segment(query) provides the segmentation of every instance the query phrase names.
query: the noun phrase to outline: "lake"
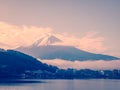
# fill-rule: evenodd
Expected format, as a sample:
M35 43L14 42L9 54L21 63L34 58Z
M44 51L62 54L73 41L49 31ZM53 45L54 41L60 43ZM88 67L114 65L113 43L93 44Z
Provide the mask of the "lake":
M19 83L21 82L17 83L19 82L4 83L6 82L0 83L0 90L120 90L120 80L113 80L101 79L97 79L81 80L59 80L55 79L57 80L36 80L38 81L42 81L40 82L26 82L22 83L23 82Z

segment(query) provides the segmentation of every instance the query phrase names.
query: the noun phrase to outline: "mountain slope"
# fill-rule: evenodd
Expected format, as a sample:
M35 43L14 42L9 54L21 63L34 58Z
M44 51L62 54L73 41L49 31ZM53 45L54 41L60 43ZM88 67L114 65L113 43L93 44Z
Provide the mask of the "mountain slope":
M28 70L30 71L34 71L38 70L51 72L51 73L56 71L57 68L55 67L49 66L46 64L44 64L32 57L17 51L10 50L6 50L0 49L0 73L12 73L16 74L19 73L23 73Z
M97 54L92 53L77 49L77 48L70 46L58 46L53 45L49 45L45 46L41 46L37 47L38 46L34 47L36 46L32 47L34 46L28 47L21 47L16 49L25 53L35 57L37 58L44 59L42 60L47 59L60 59L73 61L78 60L82 61L87 60L115 60L119 59L119 58L112 56L107 55Z

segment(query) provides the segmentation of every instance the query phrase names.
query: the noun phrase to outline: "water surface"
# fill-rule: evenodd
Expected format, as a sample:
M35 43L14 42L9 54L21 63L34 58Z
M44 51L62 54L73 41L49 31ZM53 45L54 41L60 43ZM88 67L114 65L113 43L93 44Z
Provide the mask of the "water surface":
M95 79L90 80L92 79L88 80L38 80L36 81L41 81L36 83L32 82L27 82L21 83L23 82L19 83L21 82L18 83L16 82L6 83L0 83L0 90L120 90L120 80L98 80L100 79L96 80L97 79L93 80Z

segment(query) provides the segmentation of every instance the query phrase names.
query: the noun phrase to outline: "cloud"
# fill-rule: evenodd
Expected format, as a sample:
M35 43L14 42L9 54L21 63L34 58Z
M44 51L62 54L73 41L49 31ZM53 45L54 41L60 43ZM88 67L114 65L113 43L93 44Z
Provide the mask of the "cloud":
M67 34L56 35L61 39L65 41L64 42L60 44L63 45L67 45L74 46L80 49L92 52L97 53L101 53L107 50L107 48L104 44L105 40L104 37L97 35L100 33L95 32L91 31L93 32L87 32L83 37L79 38L78 37Z
M107 50L107 48L104 44L105 40L104 37L100 36L99 36L97 32L88 32L86 35L81 38L80 39L79 41L78 48L82 48L89 51L93 52L97 52L95 53L99 52L103 52Z
M75 62L63 60L57 59L54 60L40 60L41 62L46 63L50 65L57 66L60 68L65 69L69 68L80 69L93 69L98 70L113 69L120 69L120 60L105 61L104 60L94 61L90 60L92 61L73 61Z
M5 22L0 22L0 43L3 43L9 46L0 45L2 49L3 48L15 48L19 46L27 46L33 43L43 34L50 33L54 31L49 27L45 27L29 26L24 25L22 26L13 25ZM79 38L75 36L68 34L60 33L62 34L56 34L54 35L58 37L64 42L60 43L56 43L59 45L65 45L74 46L80 49L88 51L97 53L101 53L107 50L107 49L104 44L105 39L102 37L97 34L99 33L93 32L87 32L83 37L79 37Z
M0 43L0 49L2 47L3 48L7 48L12 46L2 43Z
M0 22L0 42L10 46L6 47L7 48L14 48L18 46L24 45L25 46L30 45L32 43L43 34L46 33L52 32L52 29L48 27L44 28L43 27L31 26L24 26L26 25L20 26L14 25L4 22ZM4 45L1 45L1 47L4 47Z

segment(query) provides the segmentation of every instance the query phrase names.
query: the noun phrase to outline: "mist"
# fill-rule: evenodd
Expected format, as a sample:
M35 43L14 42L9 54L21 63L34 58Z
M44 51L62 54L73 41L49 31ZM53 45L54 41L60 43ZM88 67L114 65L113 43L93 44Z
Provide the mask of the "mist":
M66 69L70 68L77 69L88 69L101 70L112 69L110 70L115 69L120 69L120 60L115 60L107 61L103 60L93 61L92 60L86 61L76 61L78 60L74 61L68 61L59 59L55 59L53 60L40 60L41 62L51 65L56 66L62 69Z

